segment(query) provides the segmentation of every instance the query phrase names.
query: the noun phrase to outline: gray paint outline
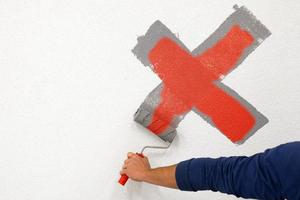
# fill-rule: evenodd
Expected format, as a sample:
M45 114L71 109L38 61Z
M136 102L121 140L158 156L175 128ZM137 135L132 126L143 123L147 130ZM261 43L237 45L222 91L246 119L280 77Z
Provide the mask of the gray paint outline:
M198 55L202 53L212 46L227 34L230 29L233 25L238 25L243 29L248 31L252 35L255 40L253 44L245 50L240 58L232 70L223 75L215 84L221 89L229 94L240 103L254 116L256 121L255 125L242 140L238 141L237 144L240 144L244 142L251 136L266 124L268 123L268 119L253 106L239 95L233 90L221 82L224 77L242 63L248 55L258 47L271 33L245 6L240 7L234 5L235 12L230 15L208 38L191 52L192 55ZM146 66L149 66L152 70L152 66L148 58L148 54L151 50L162 37L167 37L174 41L182 48L188 52L190 52L188 48L177 38L175 34L170 31L164 24L157 19L149 28L145 35L137 38L138 42L131 52ZM153 112L160 102L160 94L163 87L163 83L161 83L148 95L137 111L134 116L134 120L145 127L147 127L151 121ZM178 125L188 112L175 116L173 122L162 134L158 135L160 137L165 141L172 142L177 133L176 129ZM202 117L206 121L214 127L215 126L211 119L200 111L194 108L192 110Z

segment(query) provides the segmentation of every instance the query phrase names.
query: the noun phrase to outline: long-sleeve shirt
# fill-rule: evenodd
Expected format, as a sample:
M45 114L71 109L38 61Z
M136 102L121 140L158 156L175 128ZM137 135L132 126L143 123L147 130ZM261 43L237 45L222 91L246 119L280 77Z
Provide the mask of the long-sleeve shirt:
M206 190L219 191L223 193L232 194L238 197L258 199L275 200L275 199L300 200L300 142L291 142L293 143L284 144L261 153L248 157L244 156L228 157L227 158L223 157L215 159L211 158L195 158L181 162L176 166L176 180L178 188L185 191L193 191Z

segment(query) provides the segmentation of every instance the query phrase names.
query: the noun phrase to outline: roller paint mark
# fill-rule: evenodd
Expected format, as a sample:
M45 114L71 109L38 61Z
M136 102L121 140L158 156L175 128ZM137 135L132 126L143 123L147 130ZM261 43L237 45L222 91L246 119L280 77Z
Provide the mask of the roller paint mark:
M150 66L155 73L160 77L162 83L149 94L146 99L135 114L135 120L143 125L166 141L172 141L176 133L176 128L185 115L192 109L207 121L218 129L233 142L238 143L242 142L254 133L268 122L266 118L245 100L232 90L220 82L224 77L235 68L265 39L270 35L268 29L263 25L244 7L239 8L235 6L236 11L230 16L225 21L207 40L190 53L180 40L160 22L156 21L149 29L145 36L138 37L138 43L132 51L145 66Z

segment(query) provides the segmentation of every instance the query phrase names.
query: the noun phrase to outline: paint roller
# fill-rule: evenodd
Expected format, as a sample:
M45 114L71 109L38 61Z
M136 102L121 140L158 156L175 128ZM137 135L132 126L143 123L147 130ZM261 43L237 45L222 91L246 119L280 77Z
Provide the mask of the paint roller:
M173 118L172 123L168 123L164 120L164 116L160 116L160 118L155 118L154 122L153 120L153 116L155 109L159 105L155 102L160 101L160 94L162 90L162 85L160 85L154 89L146 98L145 100L138 109L134 115L134 121L135 121L151 131L152 133L156 135L165 142L169 143L168 144L167 146L147 146L143 147L140 153L135 153L139 156L143 158L144 157L143 152L147 149L168 149L173 141L177 133L176 129L179 123L183 118L184 114L176 116ZM119 183L124 186L128 180L128 176L126 174L122 174L119 180ZM165 126L166 128L161 131L158 132L154 130L149 128L149 124L155 124L158 128L159 130L159 127Z

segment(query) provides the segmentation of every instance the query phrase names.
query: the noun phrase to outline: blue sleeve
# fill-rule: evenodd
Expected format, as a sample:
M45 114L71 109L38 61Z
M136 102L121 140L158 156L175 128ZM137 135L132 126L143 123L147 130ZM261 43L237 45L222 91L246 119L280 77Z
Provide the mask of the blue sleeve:
M300 142L295 142L291 143L285 144L272 149L267 150L263 153L256 154L250 157L241 156L237 157L219 158L215 159L209 158L200 158L187 160L179 163L176 168L176 179L177 185L180 190L190 191L207 190L218 191L229 194L232 194L238 197L261 199L285 199L292 200L300 199Z

